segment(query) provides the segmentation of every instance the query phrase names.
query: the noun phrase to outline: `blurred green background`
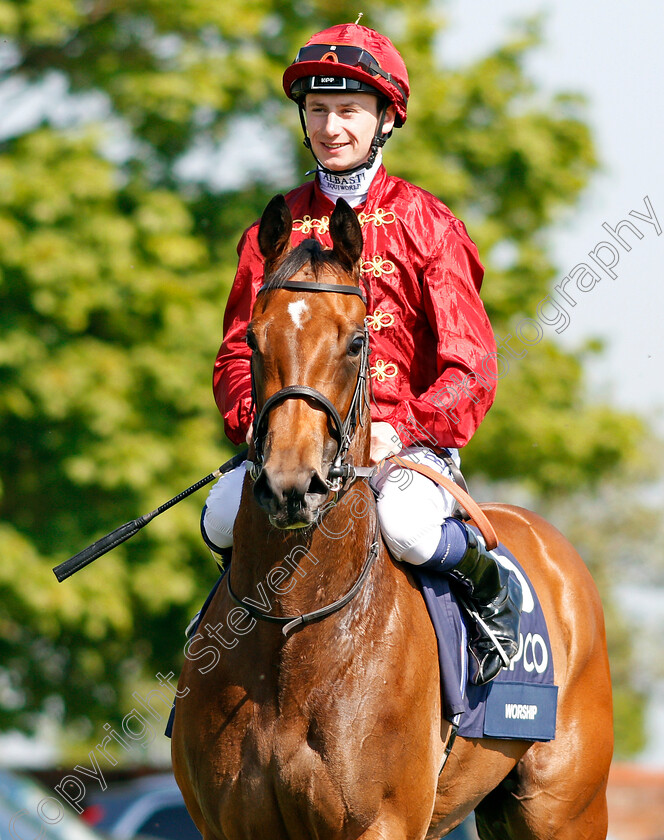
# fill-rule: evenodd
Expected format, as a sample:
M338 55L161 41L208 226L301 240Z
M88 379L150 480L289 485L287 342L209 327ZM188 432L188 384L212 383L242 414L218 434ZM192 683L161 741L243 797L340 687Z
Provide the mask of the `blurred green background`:
M15 100L50 91L61 105L22 131L6 131L0 138L0 732L50 732L65 757L77 758L99 739L103 723L116 724L135 705L130 693L153 687L155 673L180 672L184 628L216 577L197 530L205 490L162 516L136 537L64 584L57 584L50 568L123 522L150 511L232 455L211 392L212 363L220 342L224 305L234 275L237 240L274 193L296 186L312 161L302 145L296 108L283 97L280 75L311 32L358 17L355 4L317 2L121 0L0 0L0 85L9 85ZM540 48L540 23L525 20L504 43L459 69L440 62L437 46L445 27L444 4L364 2L364 22L391 36L407 61L413 90L407 125L387 144L387 169L435 193L465 221L487 268L483 297L497 335L506 336L524 318L533 318L557 275L550 231L575 208L599 164L582 96L541 91L525 69L528 57ZM644 747L644 684L632 678L632 642L614 595L617 575L631 565L661 574L661 560L648 549L662 525L640 489L661 476L662 448L646 420L599 398L587 385L586 366L603 348L596 340L573 352L550 330L502 377L496 403L464 456L464 470L483 498L527 504L549 518L575 542L598 582L605 600L615 693L617 754L631 756ZM231 153L241 143L241 162Z

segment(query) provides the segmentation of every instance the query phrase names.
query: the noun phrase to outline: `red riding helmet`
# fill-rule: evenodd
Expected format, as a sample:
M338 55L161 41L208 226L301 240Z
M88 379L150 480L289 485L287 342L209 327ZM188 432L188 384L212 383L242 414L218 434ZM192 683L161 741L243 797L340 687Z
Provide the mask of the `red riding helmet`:
M295 60L286 70L283 77L283 87L288 97L300 103L305 94L315 90L332 93L347 90L361 91L380 94L396 107L395 127L405 124L409 91L408 74L401 55L387 37L369 28L356 24L344 24L332 27L316 34L300 49Z

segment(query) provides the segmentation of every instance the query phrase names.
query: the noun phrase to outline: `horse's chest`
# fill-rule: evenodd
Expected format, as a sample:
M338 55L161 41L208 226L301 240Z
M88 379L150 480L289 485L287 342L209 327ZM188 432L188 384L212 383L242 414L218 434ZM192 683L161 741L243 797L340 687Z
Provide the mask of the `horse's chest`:
M246 837L283 836L283 825L288 827L288 838L310 838L312 826L316 826L316 836L342 836L341 831L353 826L370 824L384 796L384 786L373 783L378 751L385 751L385 739L376 738L377 714L362 710L362 692L333 692L328 688L316 689L304 696L286 695L279 706L257 705L249 711L231 739L240 748L232 755L221 747L217 755L226 755L226 800L234 813L243 802L244 822L234 840Z
M224 663L229 669L218 682L218 691L198 695L204 706L211 702L217 726L201 726L209 737L201 740L200 761L210 763L210 774L217 779L204 808L228 840L254 840L260 836L301 839L354 837L371 824L405 779L424 779L431 774L433 739L437 742L440 724L426 711L439 692L437 680L422 686L422 645L406 645L404 623L395 620L377 642L358 644L367 635L337 633L333 645L318 641L314 649L304 649L305 637L268 661L256 678L256 657ZM410 653L390 668L387 655L397 644ZM412 615L407 634L414 634ZM430 660L435 666L435 646Z
M340 828L348 823L348 796L354 796L341 779L336 778L336 769L341 763L336 755L324 754L320 733L323 722L309 721L300 716L275 717L270 721L259 715L242 732L242 748L232 766L227 766L225 799L231 813L237 813L239 803L243 803L241 824L232 840L259 837L311 838L311 826L316 826L316 836L337 836ZM350 809L356 810L359 805L353 804Z

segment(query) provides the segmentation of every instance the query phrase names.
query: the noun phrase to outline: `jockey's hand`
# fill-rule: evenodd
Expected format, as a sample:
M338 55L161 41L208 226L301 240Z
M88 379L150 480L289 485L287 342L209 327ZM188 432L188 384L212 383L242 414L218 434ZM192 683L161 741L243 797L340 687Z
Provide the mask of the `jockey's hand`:
M251 446L252 441L253 437L253 422L249 427L247 432L246 435L245 440L248 446Z
M401 450L402 444L396 431L389 423L383 422L375 422L371 424L371 442L370 459L371 465L375 465L384 458L397 453Z

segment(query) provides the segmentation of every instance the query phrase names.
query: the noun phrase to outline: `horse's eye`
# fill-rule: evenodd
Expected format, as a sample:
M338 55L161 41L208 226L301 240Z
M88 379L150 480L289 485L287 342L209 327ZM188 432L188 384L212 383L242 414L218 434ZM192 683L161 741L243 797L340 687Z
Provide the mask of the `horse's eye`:
M253 351L257 351L258 347L255 336L252 331L247 331L245 340L249 348Z
M364 340L363 336L356 336L353 340L349 346L348 351L348 356L355 356L359 355L362 350L364 344Z

